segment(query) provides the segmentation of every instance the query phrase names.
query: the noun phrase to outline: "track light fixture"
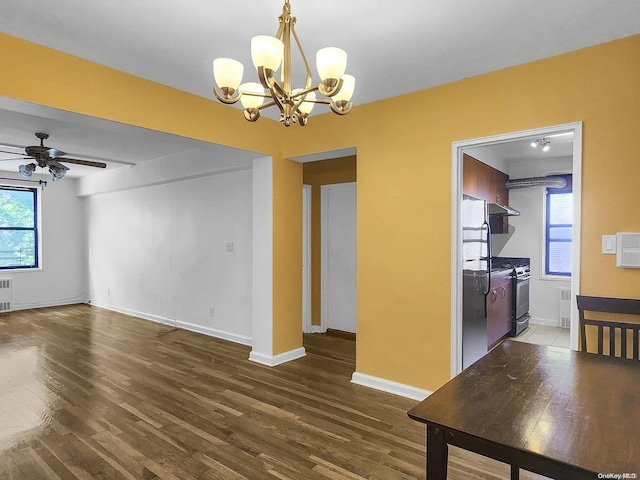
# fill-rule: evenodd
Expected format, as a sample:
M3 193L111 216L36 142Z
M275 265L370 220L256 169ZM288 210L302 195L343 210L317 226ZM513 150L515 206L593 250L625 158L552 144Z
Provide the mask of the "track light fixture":
M549 151L551 142L549 139L545 138L538 138L531 142L531 147L535 148L539 146L543 147L542 148L542 151L545 152Z
M306 125L309 114L316 103L328 104L333 112L340 115L348 114L352 107L351 99L355 88L355 77L345 74L347 55L344 50L333 47L321 48L316 55L316 65L321 82L312 86L311 70L295 30L296 17L292 17L289 0L285 0L282 14L279 18L279 28L275 36L259 35L251 39L251 51L252 61L257 71L260 82L249 82L241 84L244 67L240 62L227 58L216 58L212 64L216 85L213 90L217 99L226 104L234 104L240 100L244 108L244 118L252 123L259 119L262 109L276 105L280 111L280 122L287 127L296 122L302 126ZM306 71L306 81L303 88L292 88L291 71L291 40L292 36L302 57ZM279 82L275 77L275 72L282 66ZM326 98L316 98L316 91Z

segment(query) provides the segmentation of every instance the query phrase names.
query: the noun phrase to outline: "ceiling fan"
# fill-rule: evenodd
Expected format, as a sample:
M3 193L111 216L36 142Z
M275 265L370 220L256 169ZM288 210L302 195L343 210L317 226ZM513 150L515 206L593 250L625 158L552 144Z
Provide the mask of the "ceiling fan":
M101 162L68 158L64 157L65 152L52 148L46 147L43 141L49 138L49 134L37 132L35 136L40 139L40 145L28 146L24 147L25 153L18 153L26 159L33 159L35 163L20 165L19 170L20 175L25 179L29 179L37 167L48 168L54 182L63 178L69 168L60 162L100 168L106 168L106 164ZM0 150L1 153L15 154L15 152ZM3 159L4 161L17 159Z

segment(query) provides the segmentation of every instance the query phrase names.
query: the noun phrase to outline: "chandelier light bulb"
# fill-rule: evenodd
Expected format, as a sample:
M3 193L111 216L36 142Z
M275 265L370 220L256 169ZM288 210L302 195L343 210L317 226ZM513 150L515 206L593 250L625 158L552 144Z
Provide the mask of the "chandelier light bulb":
M259 35L252 38L251 43L251 55L253 63L256 68L262 67L269 70L276 71L282 62L284 51L284 45L282 41L275 37L264 35Z
M329 79L339 79L343 76L346 69L347 59L347 55L345 51L339 48L333 47L326 47L319 50L316 54L316 66L320 77L323 82Z
M350 101L355 89L355 77L347 74L342 76L343 84L341 89L332 97L334 102L334 103L338 104L343 101L344 105Z
M536 148L538 144L537 143L536 141L532 141L530 145L532 146L530 147Z
M316 99L315 92L309 92L305 95L305 99L298 108L301 113L308 115L312 110L314 106L314 102L312 101ZM292 94L295 94L302 91L302 89L294 89Z
M543 148L542 151L545 152L549 151L550 147L547 143Z
M247 82L239 86L239 91L244 94L240 98L242 104L245 109L256 109L262 105L265 99L261 96L255 95L249 95L254 94L264 95L264 90L263 86L259 83L255 82ZM243 93L250 93L246 95Z
M241 62L228 58L216 58L213 63L213 70L215 81L219 88L228 90L232 93L237 90L242 80L243 72L244 68Z

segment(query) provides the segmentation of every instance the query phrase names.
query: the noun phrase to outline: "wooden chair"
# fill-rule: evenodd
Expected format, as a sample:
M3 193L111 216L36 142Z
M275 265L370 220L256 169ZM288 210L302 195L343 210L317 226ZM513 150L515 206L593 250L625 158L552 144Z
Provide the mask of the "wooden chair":
M634 323L592 318L585 318L585 311L601 313L611 313L633 315L638 315L640 320L640 300L577 295L577 303L579 314L579 322L581 341L581 351L587 351L586 326L593 325L597 327L597 334L598 354L604 355L604 343L605 333L608 333L609 351L608 355L627 358L628 342L628 331L632 334L631 358L640 360L639 334L640 330L640 323Z

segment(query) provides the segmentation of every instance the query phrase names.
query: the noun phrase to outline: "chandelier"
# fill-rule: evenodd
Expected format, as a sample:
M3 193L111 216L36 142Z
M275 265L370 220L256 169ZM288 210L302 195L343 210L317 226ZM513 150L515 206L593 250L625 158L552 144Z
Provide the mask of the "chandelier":
M275 37L261 35L251 38L251 53L252 61L257 70L260 83L254 82L241 83L244 68L241 62L227 58L216 58L212 64L216 85L213 90L217 99L226 104L234 104L240 100L244 109L244 116L246 120L254 122L260 118L261 110L276 105L280 111L280 121L287 127L294 123L304 126L315 103L327 104L334 113L341 115L348 114L352 107L351 99L355 86L355 77L345 74L347 55L344 50L333 47L321 48L316 55L316 65L321 82L313 85L311 70L295 30L296 17L292 17L289 0L285 0L282 14L279 18L279 27ZM303 59L306 72L306 80L303 88L292 88L291 73L291 40L292 36ZM281 67L280 81L276 80L275 73ZM317 98L315 92L321 94L322 98Z

